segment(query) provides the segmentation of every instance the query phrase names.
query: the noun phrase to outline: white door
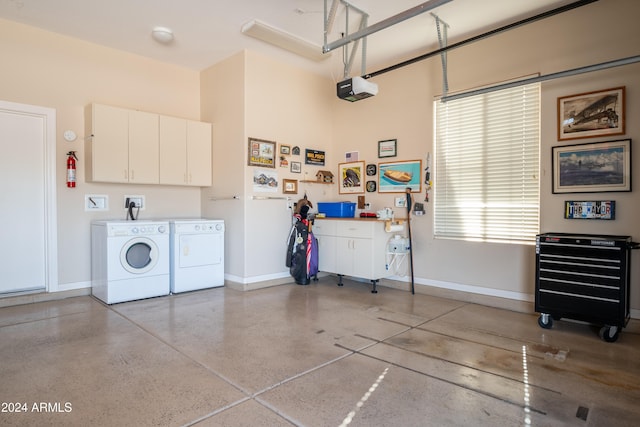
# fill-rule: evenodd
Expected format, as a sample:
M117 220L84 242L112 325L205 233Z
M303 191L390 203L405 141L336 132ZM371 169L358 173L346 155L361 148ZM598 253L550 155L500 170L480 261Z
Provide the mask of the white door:
M53 281L57 287L55 212L55 110L47 108L11 103L0 101L0 202L0 228L2 237L0 247L0 295L10 293L28 291L47 290Z

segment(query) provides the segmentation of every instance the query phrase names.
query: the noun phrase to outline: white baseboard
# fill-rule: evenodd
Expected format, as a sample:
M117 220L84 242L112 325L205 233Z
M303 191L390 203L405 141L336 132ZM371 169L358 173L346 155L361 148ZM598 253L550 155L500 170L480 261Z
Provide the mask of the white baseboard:
M60 292L80 289L91 288L91 281L86 281L82 282L76 282L63 284L59 284L57 285L57 289L53 289L49 292Z

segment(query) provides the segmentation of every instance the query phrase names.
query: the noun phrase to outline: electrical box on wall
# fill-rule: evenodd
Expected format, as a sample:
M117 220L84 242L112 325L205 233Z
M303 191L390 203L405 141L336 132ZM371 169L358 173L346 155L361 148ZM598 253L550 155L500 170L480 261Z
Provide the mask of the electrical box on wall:
M84 201L85 211L108 211L108 195L85 195Z
M131 203L135 203L134 207L141 209L139 210L144 210L146 206L145 199L145 197L141 195L125 195L124 198L124 209L128 209Z

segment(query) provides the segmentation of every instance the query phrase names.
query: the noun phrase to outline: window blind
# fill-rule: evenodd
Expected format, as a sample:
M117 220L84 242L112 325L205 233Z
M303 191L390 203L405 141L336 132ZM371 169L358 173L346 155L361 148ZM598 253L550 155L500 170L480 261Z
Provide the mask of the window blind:
M536 83L445 102L435 101L435 120L434 233L436 238L448 238L470 240L512 242L534 242L539 230L539 218L540 84Z

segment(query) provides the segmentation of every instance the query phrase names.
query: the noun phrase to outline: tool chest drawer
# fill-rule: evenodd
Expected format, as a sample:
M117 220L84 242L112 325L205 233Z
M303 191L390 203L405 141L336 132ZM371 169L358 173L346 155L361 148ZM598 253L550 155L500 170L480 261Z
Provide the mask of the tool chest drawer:
M537 236L536 245L536 277L535 310L541 314L539 321L540 327L551 328L553 319L568 318L604 325L602 333L610 334L602 338L608 341L615 341L620 329L624 327L629 319L630 261L631 238L629 236L581 235L558 233L545 233Z

